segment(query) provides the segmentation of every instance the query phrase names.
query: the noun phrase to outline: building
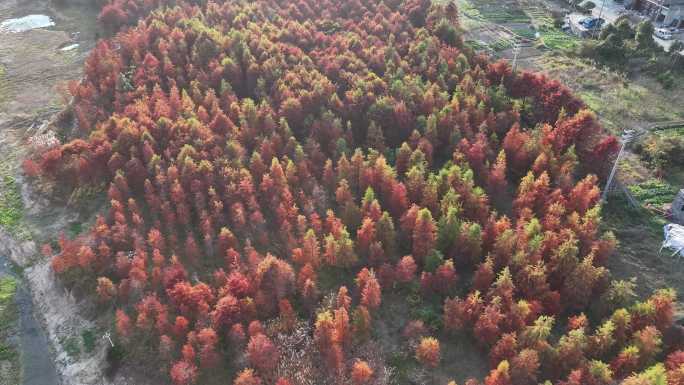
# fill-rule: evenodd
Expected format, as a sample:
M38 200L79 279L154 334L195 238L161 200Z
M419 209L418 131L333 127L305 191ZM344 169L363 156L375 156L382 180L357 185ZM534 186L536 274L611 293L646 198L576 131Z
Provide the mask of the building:
M670 0L670 4L668 12L664 20L664 24L680 27L684 26L684 0Z
M630 2L625 4L626 8L638 10L643 14L649 16L653 21L660 22L664 25L678 27L684 27L684 0L631 0Z

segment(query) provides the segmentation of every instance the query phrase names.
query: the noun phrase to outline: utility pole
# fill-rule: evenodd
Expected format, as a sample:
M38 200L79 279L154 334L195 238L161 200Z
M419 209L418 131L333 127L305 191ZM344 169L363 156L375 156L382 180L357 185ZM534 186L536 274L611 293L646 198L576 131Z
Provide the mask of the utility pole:
M107 331L102 337L102 338L107 340L110 343L111 347L114 347L114 344L111 338L111 335L109 331Z
M609 191L613 179L615 175L622 155L626 146L633 137L632 133L631 131L627 131L622 134L621 140L622 144L608 178L606 185L602 194L601 201L602 203L606 203L607 199L607 195Z
M658 9L654 17L653 21L656 23L657 23L659 18L662 13L662 12L664 5L664 1L666 0L659 0L658 3Z
M517 68L517 64L518 54L520 53L521 49L520 43L517 40L513 49L514 56L513 60L512 67L513 72L515 72Z
M606 0L602 0L602 3L599 12L597 23L600 23L596 25L593 32L592 33L592 37L595 38L596 36L596 32L599 31L600 31L601 27L600 21L602 17L605 5Z

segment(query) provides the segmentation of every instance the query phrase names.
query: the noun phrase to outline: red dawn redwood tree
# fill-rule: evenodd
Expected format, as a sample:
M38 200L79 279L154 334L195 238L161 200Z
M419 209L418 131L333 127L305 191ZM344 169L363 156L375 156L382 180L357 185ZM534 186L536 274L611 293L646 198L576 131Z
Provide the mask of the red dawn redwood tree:
M438 366L441 358L440 347L440 343L435 338L431 337L423 337L420 341L416 348L416 358L420 363L426 367L430 368L434 368Z
M372 377L374 373L373 369L370 367L366 361L358 360L353 364L351 374L353 385L362 385L370 383Z
M175 385L190 385L195 383L197 379L198 373L197 367L193 364L185 361L178 361L173 365L171 369L170 374L172 380Z
M403 257L397 264L396 273L396 277L399 282L406 283L410 282L415 278L415 274L417 270L416 264L412 256L408 255Z
M267 373L273 370L278 363L279 353L278 349L268 337L262 333L258 333L251 337L247 346L247 358L252 365L259 370Z
M436 239L436 225L433 219L432 215L428 209L424 208L418 211L413 228L413 235L412 239L413 251L413 256L419 261L423 261L430 251L434 248Z

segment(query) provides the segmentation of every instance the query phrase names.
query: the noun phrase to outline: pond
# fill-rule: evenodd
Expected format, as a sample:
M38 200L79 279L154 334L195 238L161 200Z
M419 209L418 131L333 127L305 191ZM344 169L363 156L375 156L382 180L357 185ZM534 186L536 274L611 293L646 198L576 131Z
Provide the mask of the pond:
M50 27L55 25L54 21L47 15L29 15L19 18L15 18L6 20L0 23L0 32L6 32L15 33L27 31L33 29Z
M80 51L85 52L89 51L99 37L97 18L99 8L94 1L84 0L64 0L60 1L38 0L0 0L0 33L19 33L41 28L65 31L69 33L74 44L80 44L76 47Z

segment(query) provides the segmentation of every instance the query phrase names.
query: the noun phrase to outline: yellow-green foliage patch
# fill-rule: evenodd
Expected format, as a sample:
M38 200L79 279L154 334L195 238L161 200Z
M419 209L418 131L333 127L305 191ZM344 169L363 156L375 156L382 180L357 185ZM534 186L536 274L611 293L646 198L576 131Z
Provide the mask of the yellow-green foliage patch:
M0 190L0 225L10 229L15 227L21 222L23 211L23 205L19 187L15 180L12 176L4 176L2 178Z

